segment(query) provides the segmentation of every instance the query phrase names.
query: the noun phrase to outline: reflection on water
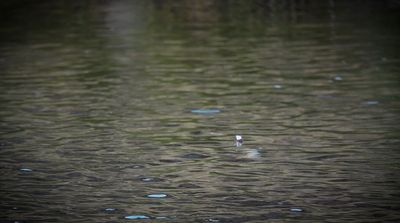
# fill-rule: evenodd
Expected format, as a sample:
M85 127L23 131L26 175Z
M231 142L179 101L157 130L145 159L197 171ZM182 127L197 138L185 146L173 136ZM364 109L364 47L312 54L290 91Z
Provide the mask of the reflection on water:
M3 12L0 31L0 121L1 221L115 222L150 218L155 221L192 222L363 222L369 221L387 222L399 220L400 201L399 104L399 65L398 0L357 2L335 1L122 1L50 1L0 4ZM239 133L244 139L243 145L236 147L234 138Z

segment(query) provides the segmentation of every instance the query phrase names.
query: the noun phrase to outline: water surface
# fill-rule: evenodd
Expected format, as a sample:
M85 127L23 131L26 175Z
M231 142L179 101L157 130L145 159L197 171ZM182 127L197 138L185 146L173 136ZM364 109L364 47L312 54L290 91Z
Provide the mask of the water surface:
M399 74L400 70L399 41L399 6L397 1L372 1L358 2L336 1L120 1L47 1L3 4L0 26L0 222L111 222L144 221L197 222L400 222L400 179ZM235 147L234 136L241 134L245 140L241 147Z

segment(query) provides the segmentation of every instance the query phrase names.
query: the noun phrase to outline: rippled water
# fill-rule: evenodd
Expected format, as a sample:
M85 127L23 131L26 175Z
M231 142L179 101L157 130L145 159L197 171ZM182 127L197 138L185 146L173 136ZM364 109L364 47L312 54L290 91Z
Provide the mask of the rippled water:
M2 4L0 28L0 180L0 222L123 222L127 221L210 222L400 222L400 170L399 31L399 1L211 1L49 1ZM234 139L236 134L243 135L244 143L239 147L235 146Z

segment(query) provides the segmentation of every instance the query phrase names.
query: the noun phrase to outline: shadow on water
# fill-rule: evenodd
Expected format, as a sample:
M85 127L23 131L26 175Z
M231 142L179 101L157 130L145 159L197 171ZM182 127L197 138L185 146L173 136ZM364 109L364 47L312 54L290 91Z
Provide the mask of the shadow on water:
M398 0L378 1L257 1L208 0L196 1L140 1L27 1L0 2L0 172L1 222L60 221L109 222L150 219L155 221L192 222L364 222L373 220L379 222L396 222L399 218L399 109L399 16L400 4ZM238 133L244 137L243 145L236 148L234 138Z

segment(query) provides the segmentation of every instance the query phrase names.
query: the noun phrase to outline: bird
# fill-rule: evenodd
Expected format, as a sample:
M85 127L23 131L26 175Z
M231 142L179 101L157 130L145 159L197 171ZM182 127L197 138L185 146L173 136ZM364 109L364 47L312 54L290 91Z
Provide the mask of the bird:
M236 135L235 138L235 143L236 147L240 147L242 145L243 141L243 137L240 135Z

